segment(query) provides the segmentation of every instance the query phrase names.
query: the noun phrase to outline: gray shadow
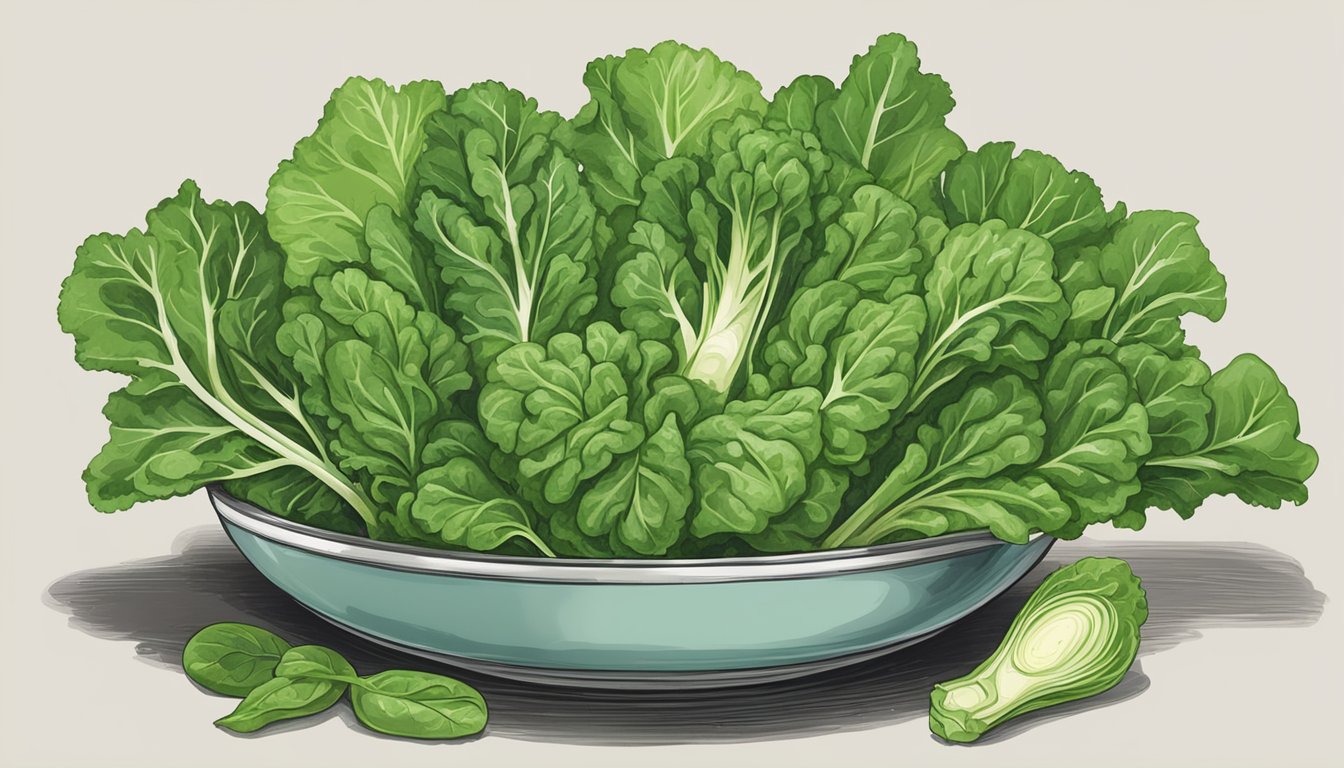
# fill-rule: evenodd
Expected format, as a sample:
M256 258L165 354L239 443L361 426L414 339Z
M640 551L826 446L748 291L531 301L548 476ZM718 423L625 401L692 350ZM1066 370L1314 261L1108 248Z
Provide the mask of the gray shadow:
M180 672L180 655L187 640L201 627L218 621L240 621L267 627L294 643L321 643L342 652L362 674L397 667L432 670L458 677L481 690L490 705L489 735L526 740L583 744L659 744L733 742L799 737L877 727L927 717L928 694L934 683L964 674L992 652L1027 597L1052 569L1087 555L1125 558L1144 582L1151 607L1139 655L1154 654L1199 637L1205 629L1247 626L1304 627L1316 623L1326 601L1293 558L1261 545L1245 543L1146 541L1139 543L1079 541L1059 543L1037 568L997 599L929 641L871 661L801 679L723 690L640 692L568 689L500 679L409 656L351 636L307 612L253 569L218 528L203 527L179 536L170 555L67 574L48 588L43 602L70 615L70 625L97 638L134 641L139 659ZM1118 686L1096 697L1026 715L986 736L979 744L992 743L1079 711L1108 706L1141 694L1149 684L1138 663ZM358 729L348 710L334 715ZM287 725L296 729L321 720L307 719Z

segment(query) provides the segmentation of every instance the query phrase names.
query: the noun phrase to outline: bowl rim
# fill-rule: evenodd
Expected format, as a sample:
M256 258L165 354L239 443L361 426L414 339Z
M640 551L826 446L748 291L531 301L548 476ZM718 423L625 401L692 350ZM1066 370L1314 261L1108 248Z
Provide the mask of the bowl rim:
M232 539L232 526L267 540L308 553L391 570L494 580L579 584L684 584L816 578L910 566L1000 547L1028 546L1004 542L986 531L960 532L907 542L799 553L692 559L644 558L545 558L451 550L377 540L324 530L281 517L232 495L213 484L206 487L211 503ZM1038 533L1032 536L1029 543L1046 535Z

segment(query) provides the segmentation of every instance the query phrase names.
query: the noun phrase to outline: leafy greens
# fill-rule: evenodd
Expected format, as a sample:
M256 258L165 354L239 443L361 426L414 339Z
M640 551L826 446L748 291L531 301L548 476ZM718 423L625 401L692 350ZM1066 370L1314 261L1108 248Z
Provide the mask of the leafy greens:
M583 77L591 98L570 120L496 81L447 92L439 83L350 79L333 93L321 121L271 177L264 214L245 203L207 202L191 180L148 214L145 229L90 237L78 250L58 313L82 366L131 378L106 404L111 437L84 474L93 507L108 512L215 484L277 515L335 531L448 548L567 557L684 557L869 545L982 528L1015 543L1038 531L1073 538L1094 523L1140 528L1153 507L1189 517L1207 496L1233 494L1253 505L1303 504L1317 454L1299 439L1298 409L1274 371L1250 354L1213 373L1186 340L1182 316L1222 317L1226 286L1187 213L1107 208L1095 181L1046 154L998 141L970 151L945 122L954 103L947 83L922 69L913 43L893 33L854 59L842 82L805 74L766 99L757 80L710 52L670 42L592 61Z

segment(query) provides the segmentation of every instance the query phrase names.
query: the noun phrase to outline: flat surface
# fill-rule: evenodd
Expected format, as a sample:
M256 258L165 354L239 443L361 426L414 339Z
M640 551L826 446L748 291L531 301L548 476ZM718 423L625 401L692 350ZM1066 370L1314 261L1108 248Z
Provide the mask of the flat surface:
M1344 595L1341 543L1340 267L1342 42L1340 10L1327 4L1012 4L974 9L886 3L605 5L492 3L471 15L441 3L6 3L0 23L4 116L0 124L1 373L0 570L4 674L0 689L0 764L16 766L620 766L1023 765L1156 766L1325 765L1336 761L1343 622L1325 595ZM203 624L235 617L268 623L292 639L335 642L366 672L408 662L341 637L287 603L242 563L217 531L204 494L103 517L88 508L78 476L107 433L98 409L118 377L79 372L55 321L56 290L85 234L140 225L145 211L191 175L209 196L262 202L266 178L315 123L328 92L352 72L399 81L434 76L452 87L499 78L567 114L582 103L581 68L593 56L672 37L711 48L757 75L770 92L801 71L841 76L851 56L889 29L917 40L927 66L950 80L959 102L950 124L972 144L1009 137L1094 175L1110 201L1191 211L1230 286L1228 315L1216 326L1192 324L1191 337L1216 367L1244 349L1260 353L1279 371L1303 409L1305 438L1322 454L1309 505L1270 512L1216 499L1188 523L1162 515L1140 534L1106 530L1055 550L1044 569L1087 553L1126 557L1146 582L1153 608L1138 666L1116 690L1081 708L1030 720L978 747L948 747L929 737L924 720L931 683L966 671L995 644L1030 583L928 644L848 671L761 689L650 698L585 694L479 680L493 708L487 736L454 746L373 738L352 725L347 711L253 739L228 736L211 725L231 704L196 691L172 663L186 637Z

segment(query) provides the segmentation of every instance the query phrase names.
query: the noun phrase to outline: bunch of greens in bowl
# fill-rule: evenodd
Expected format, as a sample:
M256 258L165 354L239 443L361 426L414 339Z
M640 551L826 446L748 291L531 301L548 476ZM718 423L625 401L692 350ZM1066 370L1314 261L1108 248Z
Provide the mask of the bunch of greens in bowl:
M329 530L452 549L580 557L680 557L783 552L884 543L981 528L1015 543L1038 531L1067 539L1100 522L1138 529L1152 507L1189 515L1210 495L1233 494L1256 506L1302 503L1317 454L1298 439L1298 409L1269 365L1247 353L1214 373L1184 339L1183 315L1222 316L1226 287L1187 213L1107 207L1092 179L1043 153L994 142L972 151L944 124L954 99L941 77L921 71L914 44L893 33L854 59L842 83L804 74L766 99L756 78L709 53L672 42L591 61L583 77L592 99L570 119L495 81L448 92L440 83L351 79L334 92L316 128L271 177L263 213L245 203L207 202L193 181L149 212L145 229L89 237L63 287L58 315L82 366L131 378L105 405L111 438L84 474L93 507L107 512L216 485L279 516Z

